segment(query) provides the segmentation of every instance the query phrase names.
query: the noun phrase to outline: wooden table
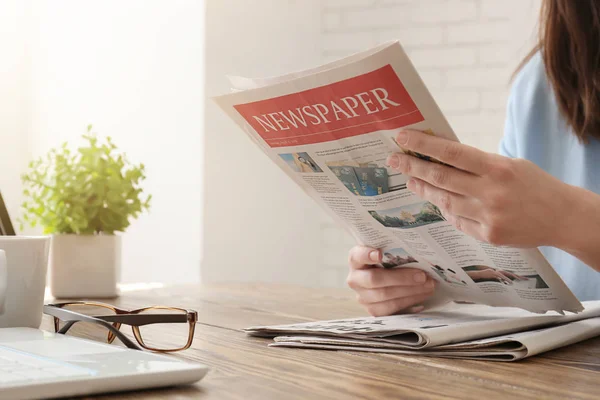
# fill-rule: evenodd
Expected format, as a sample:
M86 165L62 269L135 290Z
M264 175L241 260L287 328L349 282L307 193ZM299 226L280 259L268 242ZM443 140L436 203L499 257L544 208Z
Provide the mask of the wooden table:
M113 397L121 399L323 399L487 399L600 399L600 337L516 363L456 360L411 356L376 354L345 351L323 351L300 349L268 348L269 339L247 337L240 329L251 325L278 324L315 320L343 318L364 315L364 311L356 304L352 292L341 289L310 289L293 286L257 284L230 284L224 285L171 287L127 293L112 303L128 308L157 304L197 309L199 316L193 347L177 356L211 366L211 372L195 386L119 394ZM45 316L42 328L51 330L50 319ZM99 396L108 399L114 396Z

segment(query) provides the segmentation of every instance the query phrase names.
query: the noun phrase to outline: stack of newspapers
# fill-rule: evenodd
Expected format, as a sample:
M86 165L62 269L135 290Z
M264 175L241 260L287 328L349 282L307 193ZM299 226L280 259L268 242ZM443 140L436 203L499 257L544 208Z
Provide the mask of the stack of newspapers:
M541 315L514 308L498 308L481 305L449 304L437 310L414 314L310 322L286 325L250 327L244 330L250 335L275 338L269 346L283 347L371 352L500 361L515 361L594 337L600 336L600 301L584 302L585 310L576 314L563 315L553 312Z

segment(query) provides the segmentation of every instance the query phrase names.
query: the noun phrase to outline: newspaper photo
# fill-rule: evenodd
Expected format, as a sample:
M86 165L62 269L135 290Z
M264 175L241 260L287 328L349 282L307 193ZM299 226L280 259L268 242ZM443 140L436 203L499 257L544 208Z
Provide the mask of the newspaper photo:
M381 249L383 255L382 268L416 268L424 271L437 281L436 295L441 302L451 300L491 305L516 307L539 313L550 310L578 312L583 309L582 305L538 250L496 247L469 237L447 222L439 208L408 191L406 185L408 178L385 165L387 157L402 150L394 140L401 127L416 129L451 140L458 140L399 43L393 42L316 68L275 78L257 80L238 77L231 78L234 92L214 99L229 117L255 142L257 146L361 244ZM408 153L433 162L437 161L416 153Z
M250 335L275 338L270 347L285 347L372 352L503 361L515 361L547 351L582 341L600 335L600 301L584 302L585 310L577 314L562 315L552 312L545 315L536 314L513 308L493 308L481 305L451 305L438 310L415 314L322 321L274 326L251 327L244 330Z

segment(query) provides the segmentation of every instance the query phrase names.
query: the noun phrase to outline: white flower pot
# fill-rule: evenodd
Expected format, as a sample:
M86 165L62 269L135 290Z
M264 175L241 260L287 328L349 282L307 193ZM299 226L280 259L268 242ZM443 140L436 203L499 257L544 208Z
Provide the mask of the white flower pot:
M50 256L50 287L52 295L56 298L108 298L118 296L117 282L120 278L121 264L121 237L117 235L81 235L67 234L67 235L53 235Z

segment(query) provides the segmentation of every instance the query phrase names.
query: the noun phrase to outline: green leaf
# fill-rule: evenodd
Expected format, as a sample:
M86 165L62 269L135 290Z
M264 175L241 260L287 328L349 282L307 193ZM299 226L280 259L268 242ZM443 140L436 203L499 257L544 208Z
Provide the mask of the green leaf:
M86 133L81 136L86 145L78 147L76 152L71 152L67 143L62 144L59 149L52 149L44 156L30 162L28 170L22 177L24 196L29 200L22 202L23 220L32 226L39 224L43 226L46 233L75 233L86 234L122 232L129 226L131 220L137 219L139 213L150 210L150 195L145 196L140 184L146 179L144 164L137 165L129 162L125 154L118 152L117 147L110 138L101 139L96 134L91 133L92 125L88 125Z

